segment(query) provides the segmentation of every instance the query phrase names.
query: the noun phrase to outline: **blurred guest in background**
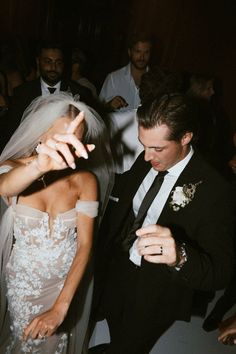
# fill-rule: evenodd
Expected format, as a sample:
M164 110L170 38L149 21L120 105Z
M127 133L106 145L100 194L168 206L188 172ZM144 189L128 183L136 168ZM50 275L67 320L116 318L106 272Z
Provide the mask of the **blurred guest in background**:
M64 53L62 45L59 43L45 41L45 42L40 43L37 58L37 63L38 71L40 76L37 79L24 83L15 89L14 92L7 116L5 127L3 133L4 138L1 144L2 148L11 135L15 130L19 124L23 113L26 108L33 100L35 98L39 96L45 96L62 91L69 92L80 97L80 100L93 107L93 99L89 90L83 86L72 81L66 79L66 71L64 59Z
M219 84L219 80L216 80L213 76L202 74L191 74L189 82L189 87L186 92L187 96L192 98L195 103L195 106L198 113L199 128L198 139L194 147L203 155L205 159L223 175L228 178L230 172L228 166L228 162L232 155L233 150L232 141L232 133L229 120L220 102L219 95L216 95L216 90L215 86Z
M150 36L144 33L133 33L128 39L128 54L130 60L128 64L120 69L110 73L106 78L104 82L99 96L101 101L103 101L110 110L120 110L124 111L138 108L140 103L139 90L142 75L148 70L148 66L150 59L152 43Z
M94 84L90 81L88 79L86 76L87 74L87 61L88 61L84 52L78 48L73 48L72 51L72 67L71 80L72 80L78 83L83 86L88 88L91 92L94 98L98 98L97 94L97 90Z

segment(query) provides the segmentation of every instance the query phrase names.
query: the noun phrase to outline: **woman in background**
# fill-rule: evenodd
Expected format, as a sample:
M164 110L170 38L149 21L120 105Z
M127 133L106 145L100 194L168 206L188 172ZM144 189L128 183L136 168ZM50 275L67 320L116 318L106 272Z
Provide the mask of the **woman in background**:
M222 105L221 98L219 94L221 85L220 80L209 75L199 74L191 74L189 81L189 87L185 94L195 101L195 108L198 114L199 124L198 140L195 147L213 167L217 169L225 178L229 178L231 172L228 166L228 162L232 155L233 150L232 141L232 131L229 119Z

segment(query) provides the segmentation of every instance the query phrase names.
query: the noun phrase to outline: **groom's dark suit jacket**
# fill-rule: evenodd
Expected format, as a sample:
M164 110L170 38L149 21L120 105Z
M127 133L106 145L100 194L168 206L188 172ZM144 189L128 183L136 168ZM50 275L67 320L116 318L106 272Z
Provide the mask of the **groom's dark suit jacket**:
M0 146L1 150L5 145L18 126L22 117L24 111L33 100L37 97L42 95L40 78L27 82L26 82L16 88L10 104L9 111L1 125L1 139ZM62 80L61 83L60 91L71 92L73 96L78 94L80 100L93 108L97 111L97 103L87 88L75 82L71 81Z
M171 206L172 192L170 194L157 223L170 228L175 239L186 244L188 259L180 271L166 265L155 264L142 260L139 277L139 282L136 294L136 300L137 311L149 312L167 318L189 320L192 309L193 295L195 291L213 291L225 287L231 276L233 268L234 251L233 242L233 213L230 195L230 188L217 172L202 160L195 152L192 158L179 177L172 191L178 186L182 186L190 184L198 184L193 198L190 203L175 212ZM133 198L142 181L151 167L150 163L144 161L142 153L129 171L119 177L112 194L112 199L109 204L101 227L100 238L98 242L98 262L101 261L101 255L108 257L113 254L114 245L116 245L132 205ZM102 271L108 266L106 265Z

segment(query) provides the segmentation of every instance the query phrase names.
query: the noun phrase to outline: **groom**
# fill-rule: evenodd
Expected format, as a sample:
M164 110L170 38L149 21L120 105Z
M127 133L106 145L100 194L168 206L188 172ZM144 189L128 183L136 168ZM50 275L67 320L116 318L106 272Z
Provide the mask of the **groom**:
M95 294L102 282L102 274L108 265L101 262L109 257L110 263L102 293L101 307L109 326L111 342L104 354L148 354L157 340L176 320L190 321L194 291L214 291L226 286L232 273L233 263L233 217L228 184L194 151L193 144L196 132L196 123L191 105L183 95L172 94L138 108L139 139L144 148L144 152L139 157L129 171L119 177L118 182L115 186L100 232L102 241L98 245ZM162 175L162 181L155 185L158 176ZM154 192L149 192L150 185Z

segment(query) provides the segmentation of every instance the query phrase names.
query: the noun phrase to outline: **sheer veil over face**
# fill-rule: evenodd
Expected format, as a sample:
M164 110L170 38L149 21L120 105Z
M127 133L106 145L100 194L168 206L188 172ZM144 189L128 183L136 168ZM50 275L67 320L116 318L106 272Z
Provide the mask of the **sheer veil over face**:
M112 162L108 140L108 136L104 122L96 112L91 108L87 106L68 93L60 93L43 97L39 97L34 100L25 111L22 118L21 123L5 147L0 157L0 163L10 159L16 159L30 156L39 142L40 138L53 124L56 120L63 116L67 115L68 111L70 105L74 106L78 111L83 111L85 115L86 131L83 138L83 143L94 143L96 147L94 151L90 154L87 163L87 167L97 175L100 187L100 197L103 207L106 203L107 197L107 187L110 183L112 179Z
M39 141L41 135L43 135L53 124L56 120L63 116L67 115L68 111L70 105L74 106L78 111L83 111L85 114L85 120L87 127L87 134L86 139L97 139L99 136L103 141L106 136L106 129L102 120L94 110L74 98L69 93L62 93L47 96L45 97L39 97L32 101L32 102L25 111L21 120L21 123L5 147L0 157L0 162L10 159L22 158L30 155Z

